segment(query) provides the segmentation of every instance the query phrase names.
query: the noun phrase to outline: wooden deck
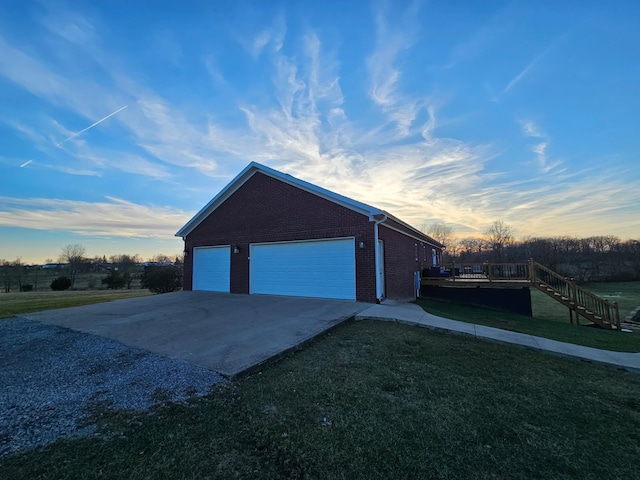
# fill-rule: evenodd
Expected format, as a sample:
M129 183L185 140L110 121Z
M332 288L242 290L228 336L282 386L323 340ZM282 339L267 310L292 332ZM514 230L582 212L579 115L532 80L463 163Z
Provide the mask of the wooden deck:
M462 287L493 288L520 288L532 286L531 281L526 279L493 279L491 280L487 278L467 278L463 277L441 278L421 278L421 286L430 286Z
M464 264L451 263L440 266L425 266L421 268L420 282L421 286L436 286L452 288L459 287L494 288L519 288L534 287L565 306L569 309L571 322L579 323L579 317L583 318L602 328L620 330L620 321L617 303L599 297L577 285L573 279L565 277L532 260L525 263L498 263Z
M530 263L524 263L515 264L503 263L465 264L456 264L453 263L435 267L421 268L421 285L426 286L468 287L491 288L521 288L533 285L531 277Z

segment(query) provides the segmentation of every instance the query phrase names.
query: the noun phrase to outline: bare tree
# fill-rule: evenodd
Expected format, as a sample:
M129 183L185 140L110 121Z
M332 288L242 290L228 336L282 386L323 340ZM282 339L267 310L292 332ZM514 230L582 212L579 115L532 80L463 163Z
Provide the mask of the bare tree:
M453 228L450 226L443 223L436 223L427 227L425 233L446 247L447 247L447 252L452 252L448 247L452 246L453 240ZM455 256L455 253L451 254Z
M459 245L458 255L460 260L466 262L479 262L483 261L483 258L486 247L485 239L469 237L461 239L458 243Z
M506 247L513 243L514 239L514 231L512 227L501 220L496 220L490 225L484 233L491 248L494 253L495 261L499 263L503 261L504 251Z
M426 230L426 234L428 235L440 243L446 246L450 243L453 237L453 228L450 226L443 223L436 223L429 226Z
M127 289L131 289L131 285L134 278L134 271L136 266L140 261L138 253L132 256L125 254L120 255L116 255L109 257L112 264L123 276Z
M28 281L28 276L29 272L27 267L22 261L21 257L17 257L13 264L13 270L14 278L18 285L19 291L23 291L24 286Z
M5 292L9 293L13 285L17 286L19 292L23 290L28 282L29 270L27 266L22 261L21 257L17 257L13 262L10 262L0 258L0 269L2 270L3 286Z
M633 281L640 280L640 240L621 240L615 236L598 236L583 238L567 236L513 239L504 243L501 247L485 239L463 238L457 241L456 260L460 262L472 262L495 261L499 253L503 262L523 262L533 259L564 276L572 277L579 281Z
M11 263L4 259L0 259L0 269L2 273L3 283L3 289L5 293L9 293L11 290L12 272Z
M74 286L77 274L80 267L84 261L85 247L79 244L68 244L62 248L60 259L61 261L69 264L70 276L72 287Z
M151 259L151 261L159 263L172 263L172 260L170 256L163 254L155 254Z

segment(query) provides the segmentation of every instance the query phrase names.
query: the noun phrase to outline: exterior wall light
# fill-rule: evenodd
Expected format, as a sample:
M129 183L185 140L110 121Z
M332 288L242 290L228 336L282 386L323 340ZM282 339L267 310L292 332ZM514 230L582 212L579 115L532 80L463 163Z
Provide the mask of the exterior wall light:
M239 254L240 252L240 247L236 245L236 246L233 247L233 253L235 254Z
M186 250L186 248L183 252L184 257L188 257L189 255L189 250Z
M364 240L360 240L359 243L359 248L362 249L366 248L366 242Z

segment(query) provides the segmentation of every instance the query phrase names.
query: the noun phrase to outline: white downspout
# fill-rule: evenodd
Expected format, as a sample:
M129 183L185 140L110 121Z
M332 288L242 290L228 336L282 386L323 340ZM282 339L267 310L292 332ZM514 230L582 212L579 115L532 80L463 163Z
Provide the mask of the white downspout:
M379 276L380 272L380 266L383 259L380 258L379 239L379 232L378 225L383 222L388 218L385 214L381 214L383 215L381 219L375 221L374 226L374 235L375 269L376 295L377 301L380 302L383 296L382 289Z

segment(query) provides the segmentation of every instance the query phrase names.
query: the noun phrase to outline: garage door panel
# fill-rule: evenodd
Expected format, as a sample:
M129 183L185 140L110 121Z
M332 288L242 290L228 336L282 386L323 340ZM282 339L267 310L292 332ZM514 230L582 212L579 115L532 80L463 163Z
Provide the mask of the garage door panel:
M217 246L215 247L197 247L193 249L193 290L199 290L223 292L230 292L230 246Z
M302 242L288 242L269 244L256 244L251 246L251 293L272 294L329 298L355 299L355 250L353 238Z

